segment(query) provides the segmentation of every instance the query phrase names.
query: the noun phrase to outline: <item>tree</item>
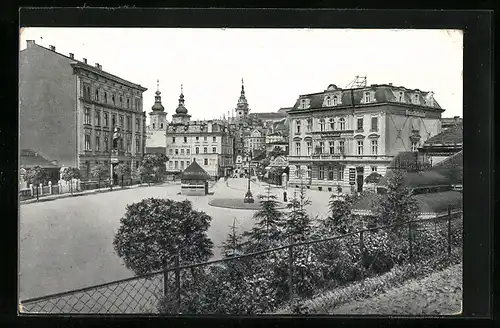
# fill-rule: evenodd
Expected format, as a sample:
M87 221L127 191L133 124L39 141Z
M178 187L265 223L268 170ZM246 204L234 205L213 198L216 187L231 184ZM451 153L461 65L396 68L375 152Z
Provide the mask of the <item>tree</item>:
M305 189L303 184L299 190L298 196L296 193L287 205L287 208L289 211L285 225L288 235L293 237L293 242L305 241L309 236L311 232L311 220L305 208L306 206L311 205L310 199L306 197Z
M105 174L108 170L104 165L98 165L91 168L91 175L96 178L98 179L98 189L100 189L100 181L101 179Z
M39 191L38 193L39 185L40 183L44 183L47 179L47 175L45 171L39 166L34 166L36 167L27 168L25 169L24 180L28 182L29 183L33 184L36 189L36 196L37 202L39 199Z
M236 219L234 217L233 222L233 223L230 227L231 231L230 231L222 245L222 249L225 257L229 257L239 255L243 253L242 241L243 239L242 235L238 233L235 224Z
M361 196L355 194L349 195L337 195L333 194L330 196L329 207L329 214L326 218L321 221L321 225L324 231L329 234L335 233L338 234L344 234L352 231L360 227L354 227L354 223L351 219L351 211L353 204L357 202Z
M377 172L373 172L365 178L365 182L367 183L371 183L375 184L379 183L382 177L382 175Z
M80 179L81 175L80 171L78 168L72 167L68 167L63 171L62 178L64 180L70 183L70 188L71 194L73 194L72 181L74 179Z
M143 159L141 164L145 167L149 174L154 174L157 181L161 180L165 171L165 165L169 158L163 153L151 153L145 155Z
M248 251L252 252L274 247L279 245L282 239L283 213L279 211L278 206L277 196L270 193L270 186L267 186L267 195L259 195L260 203L259 210L252 217L257 221L252 229L248 232L244 232L244 237L248 237Z
M143 183L145 178L149 176L149 174L147 168L142 165L140 165L136 170L136 175L139 177L141 184Z
M125 175L129 175L131 171L130 165L123 163L121 163L117 165L115 169L116 174L121 177L121 185L123 188L123 183L124 177Z
M193 263L206 261L211 257L213 244L207 235L207 231L210 225L212 218L204 212L194 210L190 201L174 201L170 199L147 198L127 206L125 215L121 219L118 231L113 240L114 248L119 257L123 259L125 266L133 271L138 275L162 269L166 266L173 266L175 257L178 253L182 262Z
M415 199L412 196L411 189L406 186L404 182L404 173L399 170L394 170L393 175L388 179L387 192L382 197L375 208L375 216L378 224L385 225L390 224L401 223L411 221L416 219L418 215L418 206Z

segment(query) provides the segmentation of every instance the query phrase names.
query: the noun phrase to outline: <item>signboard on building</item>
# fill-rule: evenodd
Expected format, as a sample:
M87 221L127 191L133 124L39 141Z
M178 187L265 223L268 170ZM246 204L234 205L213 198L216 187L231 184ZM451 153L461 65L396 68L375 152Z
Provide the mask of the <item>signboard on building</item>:
M349 183L350 185L354 185L356 180L356 169L354 168L349 168Z
M426 113L424 112L414 111L410 110L406 110L406 115L411 116L422 117L426 117Z

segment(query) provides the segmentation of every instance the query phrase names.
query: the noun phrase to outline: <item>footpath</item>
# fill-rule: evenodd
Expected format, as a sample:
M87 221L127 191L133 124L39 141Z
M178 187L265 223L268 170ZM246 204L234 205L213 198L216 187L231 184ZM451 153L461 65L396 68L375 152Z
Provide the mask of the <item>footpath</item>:
M109 187L80 191L57 194L49 195L44 195L39 197L38 202L36 197L25 200L20 201L21 205L55 200L64 198L81 196L90 195L98 193L113 192L144 187L154 186L169 185L180 185L180 181L173 182L172 180L167 182L157 183L147 184L147 183L121 187L120 185L114 186L112 190Z

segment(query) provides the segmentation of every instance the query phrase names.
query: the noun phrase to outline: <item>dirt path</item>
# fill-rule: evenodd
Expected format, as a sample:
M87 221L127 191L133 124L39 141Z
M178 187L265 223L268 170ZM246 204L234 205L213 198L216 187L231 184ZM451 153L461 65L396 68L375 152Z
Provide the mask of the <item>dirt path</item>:
M333 314L387 315L450 315L459 313L461 310L462 294L462 264L458 264L441 271L433 273L424 278L409 281L400 287L392 289L376 297L358 301L343 305L333 310Z

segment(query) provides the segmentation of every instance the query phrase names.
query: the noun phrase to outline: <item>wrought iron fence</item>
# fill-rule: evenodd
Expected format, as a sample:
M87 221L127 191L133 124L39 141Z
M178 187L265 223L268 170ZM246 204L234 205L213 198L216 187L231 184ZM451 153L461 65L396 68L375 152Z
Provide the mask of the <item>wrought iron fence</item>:
M284 246L261 250L248 254L230 256L219 260L193 264L183 263L177 254L173 266L161 271L77 290L21 301L21 313L119 313L210 314L240 314L271 313L295 298L305 299L319 290L330 290L342 287L357 281L364 281L389 271L395 265L419 264L439 256L452 257L454 250L461 249L462 241L462 212L448 210L448 214L440 217L365 229L327 238L290 243ZM398 243L386 248L390 238L398 238Z

